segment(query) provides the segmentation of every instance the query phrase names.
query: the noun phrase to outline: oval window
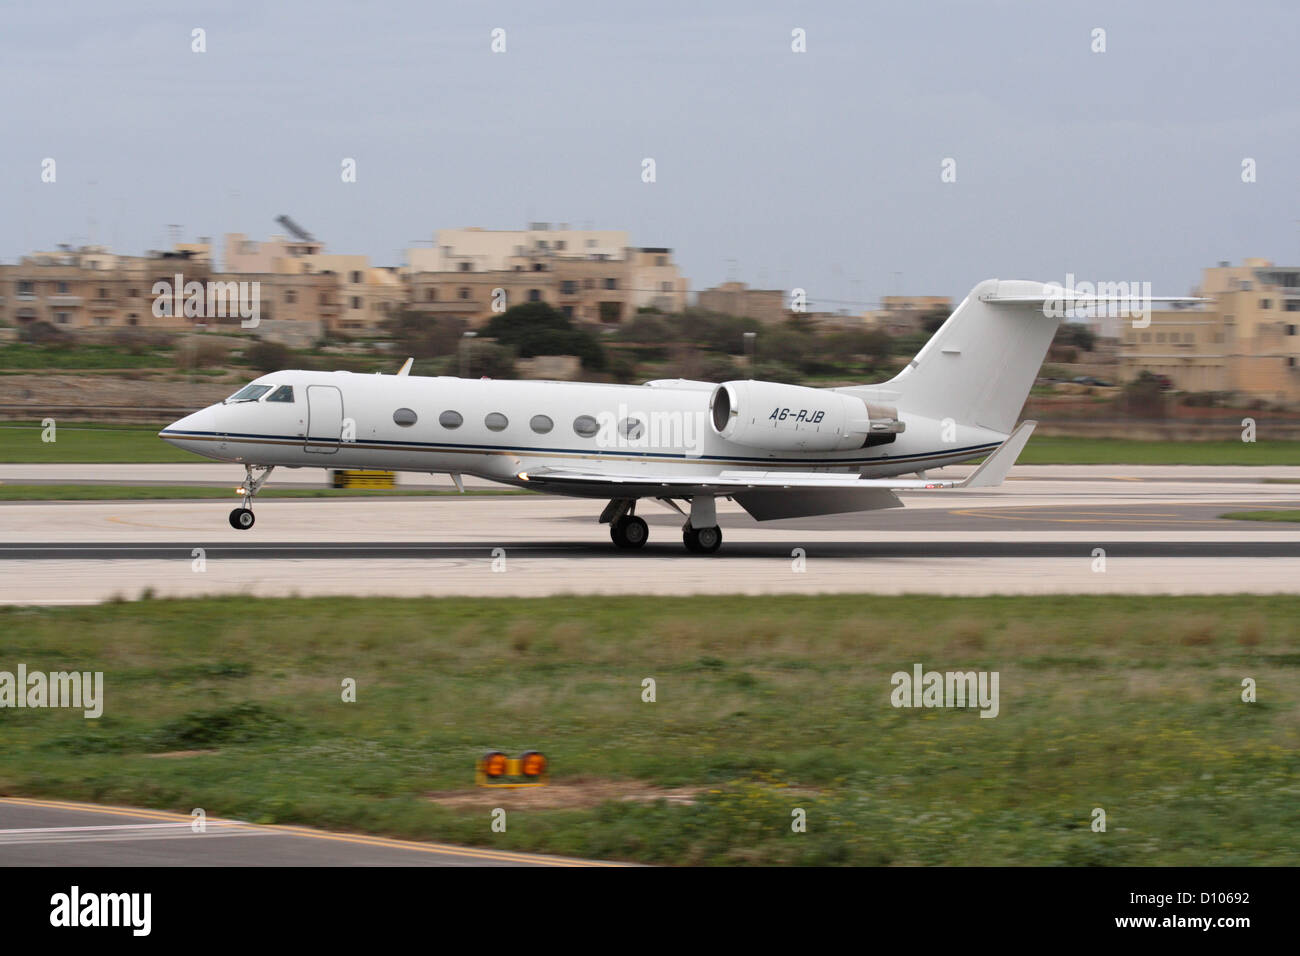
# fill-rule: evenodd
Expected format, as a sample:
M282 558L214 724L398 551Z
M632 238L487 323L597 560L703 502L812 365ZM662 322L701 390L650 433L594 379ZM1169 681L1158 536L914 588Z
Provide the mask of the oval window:
M574 430L579 436L588 438L596 435L599 429L598 421L590 415L582 415L575 419L573 425Z
M406 408L400 408L393 413L393 419L396 424L400 426L407 427L414 425L417 421L417 415L412 409Z
M463 423L463 418L461 414L453 410L446 410L439 417L439 424L445 428L452 429L460 427Z
M628 440L635 441L641 438L645 432L645 428L644 424L640 419L634 418L627 418L620 423L619 430L621 435Z
M552 419L545 415L539 414L532 417L530 421L530 426L533 431L540 434L545 434L550 432L554 428Z
M488 429L494 431L502 431L508 426L508 418L503 413L494 412L488 414L485 418L485 424Z

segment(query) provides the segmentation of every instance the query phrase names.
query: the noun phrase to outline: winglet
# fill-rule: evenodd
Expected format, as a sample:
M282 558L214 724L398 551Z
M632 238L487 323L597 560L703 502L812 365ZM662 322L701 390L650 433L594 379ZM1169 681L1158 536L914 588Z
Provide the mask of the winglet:
M1031 420L1026 420L1020 424L1000 446L970 475L966 479L955 486L961 488L993 487L1001 484L1025 447L1038 422Z
M413 357L408 357L407 359L400 369L396 374L398 376L407 376L412 368L413 362Z

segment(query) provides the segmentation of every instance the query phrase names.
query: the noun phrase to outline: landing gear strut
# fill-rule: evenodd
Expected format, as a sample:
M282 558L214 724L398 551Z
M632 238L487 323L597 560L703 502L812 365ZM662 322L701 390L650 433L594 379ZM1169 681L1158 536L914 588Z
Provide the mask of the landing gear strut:
M229 516L229 525L237 530L247 530L254 526L255 518L252 508L255 496L274 469L275 465L261 466L245 464L246 478L241 489L244 493L244 501L242 505L232 510ZM261 469L260 474L254 475L254 469Z

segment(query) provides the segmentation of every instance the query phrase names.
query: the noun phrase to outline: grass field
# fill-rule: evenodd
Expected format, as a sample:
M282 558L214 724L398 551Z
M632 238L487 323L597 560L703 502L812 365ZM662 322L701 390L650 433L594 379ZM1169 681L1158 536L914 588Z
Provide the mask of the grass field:
M145 600L88 607L0 609L0 670L103 670L105 715L86 721L79 711L0 709L0 792L171 809L481 845L660 863L1224 865L1300 863L1299 597L1160 598L1038 597L959 599L844 595L815 597L467 599ZM890 705L891 674L917 664L937 670L991 670L1000 673L1000 714L987 720L971 709L897 709ZM472 761L487 748L544 750L552 761L552 787L540 792L473 791ZM508 832L490 833L490 811L507 808ZM1258 681L1258 703L1241 702L1242 679ZM690 802L651 799L657 788L677 788ZM790 830L795 807L807 811L807 833ZM1094 807L1107 812L1107 832L1090 830ZM357 681L356 703L340 701L345 678ZM656 680L656 702L642 702L643 679Z
M233 487L99 485L81 484L0 484L0 501L84 501L117 500L220 499L227 499L237 505L240 497L233 492ZM258 493L258 498L326 498L416 496L420 497L458 495L462 493L450 488L341 489L325 488L277 488L268 486ZM535 492L503 487L499 489L468 489L464 495L521 495Z
M1300 510L1274 510L1272 511L1258 511L1227 513L1220 517L1231 519L1274 522L1300 522Z
M1148 442L1116 440L1033 437L1018 461L1023 464L1280 465L1300 465L1300 453L1295 442ZM157 437L160 427L103 425L71 422L58 425L56 443L42 443L40 424L29 422L0 424L0 463L101 463L198 462L204 459L171 446Z

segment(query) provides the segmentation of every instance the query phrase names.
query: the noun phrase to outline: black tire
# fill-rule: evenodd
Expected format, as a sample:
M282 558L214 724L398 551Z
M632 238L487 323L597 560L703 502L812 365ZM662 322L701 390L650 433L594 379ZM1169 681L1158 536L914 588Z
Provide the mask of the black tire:
M247 530L254 526L255 517L252 511L246 508L241 507L235 509L230 513L229 520L231 527L237 530Z
M689 552L700 554L712 554L719 550L722 542L722 533L720 528L716 526L695 529L688 526L683 533L684 544Z
M638 549L644 546L648 538L648 526L644 520L636 516L625 516L617 521L612 523L610 528L611 538L616 546L625 549Z

